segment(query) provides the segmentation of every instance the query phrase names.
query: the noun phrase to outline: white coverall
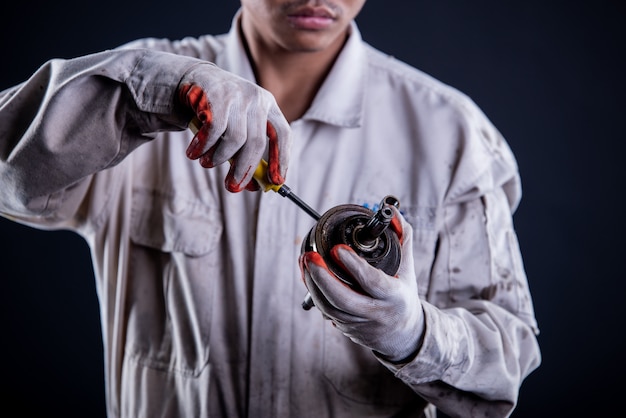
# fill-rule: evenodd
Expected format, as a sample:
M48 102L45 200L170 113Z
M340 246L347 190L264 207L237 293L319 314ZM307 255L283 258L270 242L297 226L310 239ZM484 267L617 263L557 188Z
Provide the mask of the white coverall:
M355 23L348 41L308 111L292 124L294 140L286 184L320 213L346 202L373 207L388 193L399 198L402 212L414 229L415 268L426 321L424 342L414 359L403 365L388 364L341 334L315 308L307 312L300 306L306 292L297 263L303 239L315 221L287 200L274 193L228 193L223 186L228 164L207 170L184 155L192 134L185 129L189 114L178 108L174 93L182 74L201 59L250 80L255 80L235 23L229 34L176 41L145 39L119 49L70 60L53 60L43 65L29 80L0 94L0 212L5 216L42 229L72 229L84 237L91 249L103 329L107 409L110 417L380 417L403 413L407 416L433 416L434 404L451 414L474 416L508 415L516 403L521 381L540 364L536 320L511 217L521 194L517 165L504 139L472 101L459 92L363 43Z

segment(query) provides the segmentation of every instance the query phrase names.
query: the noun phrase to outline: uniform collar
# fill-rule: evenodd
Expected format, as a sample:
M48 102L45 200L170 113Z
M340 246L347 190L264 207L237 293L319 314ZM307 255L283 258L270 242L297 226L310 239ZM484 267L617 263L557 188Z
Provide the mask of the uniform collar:
M349 36L333 67L321 87L312 104L301 118L305 120L314 120L347 128L359 127L362 123L363 103L366 64L365 59L365 51L360 33L355 22L352 22ZM255 81L255 76L246 53L243 40L239 28L239 18L241 14L240 9L233 19L230 31L226 36L225 48L216 58L215 64L219 67L225 69L250 81Z
M239 28L239 24L241 13L241 8L233 18L230 30L226 35L225 40L225 49L215 57L215 63L218 67L228 71L253 82L256 82L253 70L246 53L243 39Z
M311 119L347 128L355 128L361 126L363 114L365 75L366 67L365 50L360 33L355 22L352 22L349 36L333 67L322 85L311 106L303 116L303 119Z

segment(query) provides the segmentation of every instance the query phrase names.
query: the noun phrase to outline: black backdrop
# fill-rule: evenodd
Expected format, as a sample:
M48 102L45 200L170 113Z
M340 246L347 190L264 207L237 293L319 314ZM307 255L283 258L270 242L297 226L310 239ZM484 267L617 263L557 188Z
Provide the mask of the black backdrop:
M408 1L369 1L357 20L366 41L466 92L480 105L507 138L517 156L522 175L525 195L515 218L540 326L543 365L525 381L515 417L595 416L610 416L621 407L620 397L624 391L624 276L620 259L624 260L623 175L624 45L626 15L621 1L500 1L426 0ZM104 417L102 350L99 316L88 249L82 239L66 231L42 232L0 219L0 266L2 314L2 409L17 411L16 416ZM103 2L59 0L52 2L13 2L3 6L0 51L0 90L28 77L44 61L53 57L70 57L110 48L141 36L177 37L227 31L238 1L211 1L111 0Z

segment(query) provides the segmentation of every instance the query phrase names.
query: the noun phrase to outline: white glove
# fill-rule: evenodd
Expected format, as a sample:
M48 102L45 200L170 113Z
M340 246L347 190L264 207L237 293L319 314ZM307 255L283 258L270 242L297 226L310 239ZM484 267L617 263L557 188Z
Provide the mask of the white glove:
M372 349L380 356L392 362L401 362L410 359L419 349L425 327L422 306L419 298L412 251L412 228L394 207L395 215L392 224L402 243L401 250L402 257L397 276L393 277L370 265L346 245L341 244L332 248L330 254L334 261L347 272L366 294L360 293L351 288L331 273L320 254L312 251L302 254L299 261L305 283L317 308L346 336L356 343Z
M268 181L273 184L282 184L286 175L291 141L291 131L288 123L271 94L257 85L208 63L203 63L195 66L183 76L178 89L179 102L191 109L202 124L187 149L187 157L198 160L203 167L211 168L230 160L232 166L226 178L226 188L232 192L239 192L251 184L252 177L268 145L267 139L269 136L268 165Z

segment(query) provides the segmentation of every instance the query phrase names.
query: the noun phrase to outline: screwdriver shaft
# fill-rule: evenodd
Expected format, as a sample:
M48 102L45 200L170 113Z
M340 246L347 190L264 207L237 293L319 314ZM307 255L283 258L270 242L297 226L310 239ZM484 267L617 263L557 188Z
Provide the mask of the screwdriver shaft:
M278 194L289 199L305 212L311 216L314 220L318 221L321 217L317 212L303 201L296 195L292 192L290 188L283 184L277 191Z

